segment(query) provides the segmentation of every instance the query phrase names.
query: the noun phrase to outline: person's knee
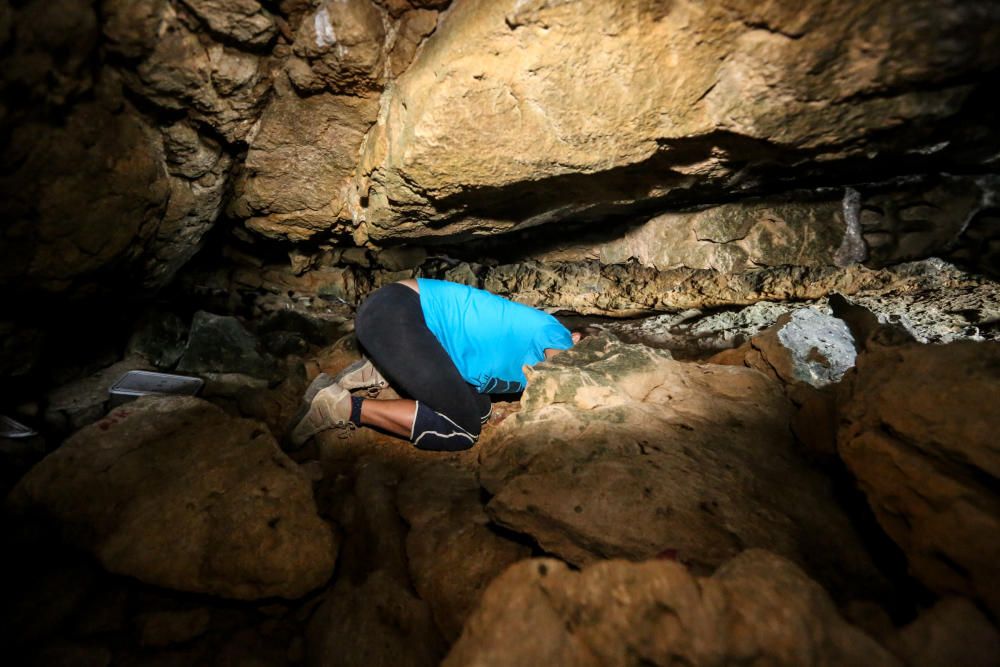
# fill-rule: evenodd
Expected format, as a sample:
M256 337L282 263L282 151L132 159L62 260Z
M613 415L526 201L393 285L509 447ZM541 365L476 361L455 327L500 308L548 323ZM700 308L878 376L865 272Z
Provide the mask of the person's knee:
M467 449L477 442L481 429L481 424L460 425L446 415L435 411L425 404L418 402L413 427L411 442L420 449L439 451L457 451Z

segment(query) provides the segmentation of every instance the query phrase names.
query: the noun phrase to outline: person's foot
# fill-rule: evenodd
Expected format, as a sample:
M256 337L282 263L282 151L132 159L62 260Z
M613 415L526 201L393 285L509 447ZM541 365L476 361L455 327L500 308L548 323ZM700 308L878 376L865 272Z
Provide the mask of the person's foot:
M388 385L387 381L367 358L363 358L349 365L332 378L332 383L337 383L349 392L364 388L372 398Z
M311 401L308 409L305 414L296 424L290 433L289 440L294 447L301 447L311 438L320 432L331 429L337 429L344 438L356 427L350 420L352 407L351 394L344 388L334 383L318 391Z

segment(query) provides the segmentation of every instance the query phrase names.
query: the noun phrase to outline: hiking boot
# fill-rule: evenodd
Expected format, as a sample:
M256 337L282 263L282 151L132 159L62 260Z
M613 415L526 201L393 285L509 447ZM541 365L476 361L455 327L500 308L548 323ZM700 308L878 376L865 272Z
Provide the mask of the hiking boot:
M350 420L352 407L351 394L338 384L335 383L318 391L314 396L305 415L298 422L291 431L289 439L293 446L300 447L316 434L329 429L338 429L340 437L347 437L356 426Z
M332 382L337 383L349 392L360 389L365 389L370 397L375 397L384 388L388 386L388 382L373 365L370 360L363 358L349 365L332 378Z

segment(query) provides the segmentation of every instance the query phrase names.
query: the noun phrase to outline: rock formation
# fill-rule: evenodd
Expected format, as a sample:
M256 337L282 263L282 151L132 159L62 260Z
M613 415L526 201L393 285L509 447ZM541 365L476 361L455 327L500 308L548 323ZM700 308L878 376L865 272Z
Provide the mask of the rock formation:
M998 467L990 399L996 393L1000 316L1000 184L994 92L1000 80L1000 4L986 0L810 0L794 3L672 0L21 0L0 3L0 286L6 298L0 324L0 455L11 560L0 606L0 636L24 664L636 664L997 664ZM359 357L352 321L359 302L384 284L416 277L441 278L486 289L598 331L574 350L534 369L521 400L498 399L478 446L460 454L427 453L373 430L322 434L290 456L278 448L309 380ZM206 380L201 398L144 399L109 412L108 386L135 367L192 374ZM8 415L39 431L19 440Z
M477 664L579 666L651 664L662 665L719 665L753 661L777 665L900 665L898 660L858 629L841 619L826 593L790 562L761 550L750 550L731 560L711 577L695 577L680 564L660 559L637 564L613 560L593 564L576 573L559 560L527 560L511 568L492 584L444 663L446 667Z
M531 372L520 411L483 440L480 453L480 482L492 496L486 511L500 524L533 537L545 551L581 566L602 558L647 559L668 551L699 572L710 572L745 548L766 547L802 564L816 577L848 596L852 584L838 580L844 572L871 592L878 589L878 578L850 524L833 501L826 482L799 459L792 446L789 428L791 409L778 384L751 370L672 361L667 353L595 336Z
M30 471L11 494L15 507L53 520L67 540L92 552L108 570L162 586L241 599L302 596L326 582L332 572L337 547L329 528L317 515L309 481L277 447L272 436L256 422L229 418L219 409L197 398L153 398L116 409L101 421L82 430Z
M942 346L908 345L871 350L861 356L841 413L838 447L842 457L857 478L884 530L905 551L912 573L933 590L943 594L956 593L980 598L996 615L1000 610L1000 571L1000 498L997 493L998 455L996 434L1000 424L988 398L996 396L1000 385L1000 347L995 343L960 342Z

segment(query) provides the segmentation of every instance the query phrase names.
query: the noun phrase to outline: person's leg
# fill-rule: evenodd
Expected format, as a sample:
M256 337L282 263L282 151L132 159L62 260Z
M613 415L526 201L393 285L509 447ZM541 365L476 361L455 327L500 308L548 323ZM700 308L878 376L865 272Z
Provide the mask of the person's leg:
M377 426L411 439L417 446L430 449L461 449L472 446L481 431L482 401L464 380L440 343L426 325L417 293L406 285L394 284L382 288L371 295L359 309L355 323L356 334L361 345L390 382L415 400L389 401L360 400L359 423Z
M373 426L405 438L410 438L413 428L413 424L417 408L417 401L410 399L386 400L369 399L361 401L359 420L361 425Z

